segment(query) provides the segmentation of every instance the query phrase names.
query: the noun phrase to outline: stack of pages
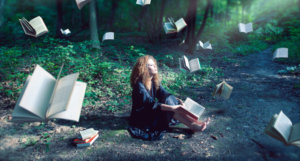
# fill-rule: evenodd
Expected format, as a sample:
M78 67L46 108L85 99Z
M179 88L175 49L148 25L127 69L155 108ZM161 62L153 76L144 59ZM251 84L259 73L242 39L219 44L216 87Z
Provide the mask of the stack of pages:
M79 147L86 147L91 146L98 137L99 137L98 132L99 131L92 129L94 128L89 128L91 129L87 129L83 131L80 131L81 136L74 140L74 143L76 143L76 146Z

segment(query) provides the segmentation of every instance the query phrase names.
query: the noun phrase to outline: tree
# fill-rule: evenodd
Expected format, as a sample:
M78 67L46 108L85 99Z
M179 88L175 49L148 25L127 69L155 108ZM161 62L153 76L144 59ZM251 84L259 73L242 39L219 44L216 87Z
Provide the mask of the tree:
M111 31L114 31L114 24L113 26L114 22L114 19L116 10L118 6L119 0L112 0L111 3L112 1L111 11L109 21L107 25L107 28L112 28Z
M98 33L97 24L96 11L95 0L92 0L89 4L89 19L90 35L92 43L92 48L94 48L101 49L100 44Z
M189 44L194 38L195 30L196 20L197 4L197 0L189 0L189 5L187 13L185 19L186 19L187 27L187 35L185 40L185 44Z
M196 45L198 42L200 38L206 24L206 23L208 16L209 11L211 3L211 0L207 0L207 4L204 15L204 18L200 28L198 31L198 33L196 35L188 45L187 52L191 54L194 52Z
M165 5L167 0L162 0L161 4L161 8L160 12L159 21L157 25L158 25L158 28L159 36L158 36L161 41L162 35L161 34L162 26L162 22L164 13Z
M62 30L63 22L63 17L62 8L62 4L61 0L56 0L57 15L57 19L56 34L56 38L62 38L63 36L60 30L61 28Z

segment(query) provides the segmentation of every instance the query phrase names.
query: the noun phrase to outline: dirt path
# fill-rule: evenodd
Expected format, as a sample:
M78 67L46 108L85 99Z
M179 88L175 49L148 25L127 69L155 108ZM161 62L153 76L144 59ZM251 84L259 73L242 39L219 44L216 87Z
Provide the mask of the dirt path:
M77 123L62 120L52 121L45 125L39 123L25 124L13 124L6 121L9 119L7 115L0 119L0 160L87 160L201 160L205 159L220 160L299 160L300 156L300 149L293 146L287 147L282 143L263 133L265 127L273 115L281 110L289 117L294 124L299 122L300 115L299 102L299 90L293 90L294 84L300 81L299 77L287 76L279 76L276 71L286 68L286 66L271 61L272 53L270 49L267 50L247 56L239 57L232 62L225 62L221 59L212 62L212 67L219 67L223 68L225 81L229 84L234 87L231 97L227 100L215 100L210 96L213 90L211 87L200 87L193 90L197 97L195 100L207 108L202 118L211 117L212 121L205 131L193 135L186 131L175 130L171 132L166 133L164 139L159 141L145 141L134 139L130 136L126 129L127 125L127 119L110 117L92 116L85 116ZM79 131L85 128L93 128L99 130L99 137L91 147L80 149L75 147L72 141L79 136ZM184 139L172 138L184 133ZM217 140L213 139L211 135L217 137Z

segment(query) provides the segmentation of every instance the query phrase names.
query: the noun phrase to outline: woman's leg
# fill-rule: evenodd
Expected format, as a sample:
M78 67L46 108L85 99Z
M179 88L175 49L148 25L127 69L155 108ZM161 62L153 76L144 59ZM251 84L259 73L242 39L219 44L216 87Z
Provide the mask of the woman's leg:
M202 122L204 121L195 121L187 116L176 113L175 113L173 117L181 122L187 126L195 132L203 131L206 127L207 123L208 124L210 120L209 116L207 120L208 121Z

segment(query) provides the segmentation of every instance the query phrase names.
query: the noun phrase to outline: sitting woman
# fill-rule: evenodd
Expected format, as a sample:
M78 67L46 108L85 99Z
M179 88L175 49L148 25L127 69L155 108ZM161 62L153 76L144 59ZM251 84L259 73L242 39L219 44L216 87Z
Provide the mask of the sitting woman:
M160 83L156 60L151 55L147 55L137 59L137 61L132 71L130 79L131 87L133 88L132 95L132 109L131 114L129 120L129 125L128 131L133 137L148 140L158 140L163 138L163 132L165 132L173 118L179 121L187 126L194 132L199 132L204 130L209 123L210 117L204 122L191 119L188 115L185 110L182 109L183 103L181 100L170 94L164 89Z

